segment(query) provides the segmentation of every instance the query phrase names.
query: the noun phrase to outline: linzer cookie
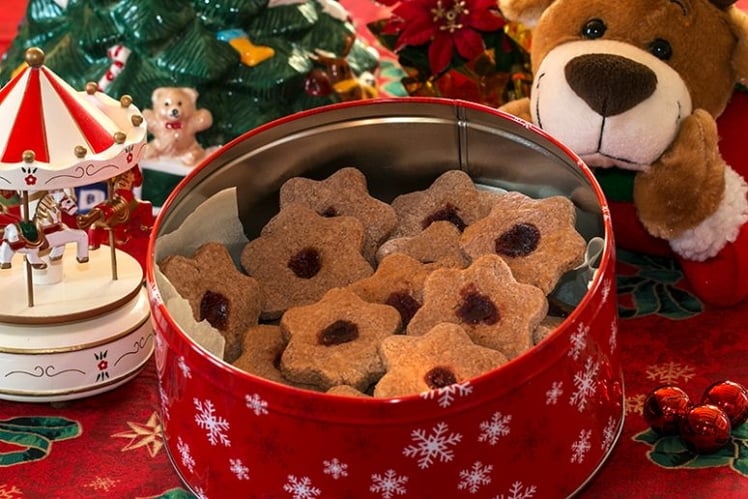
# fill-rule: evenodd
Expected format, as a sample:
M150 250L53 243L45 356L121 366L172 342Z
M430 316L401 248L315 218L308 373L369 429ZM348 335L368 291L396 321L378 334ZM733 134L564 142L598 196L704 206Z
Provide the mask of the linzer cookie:
M478 191L469 175L461 170L449 170L438 177L427 189L403 194L395 198L391 204L398 216L398 225L390 238L415 236L434 222L441 220L451 222L461 233L468 226L487 214L486 205L481 199Z
M390 205L371 196L368 191L366 178L360 170L352 167L340 169L324 180L319 181L302 177L295 177L288 180L280 187L280 205L281 209L293 203L303 204L323 216L330 217L343 215L355 217L362 222L365 232L363 255L374 264L374 256L378 247L387 237L397 224L397 217L394 210Z
M338 288L328 291L318 303L291 308L284 313L280 323L281 331L289 343L281 357L281 371L285 378L295 383L315 386L324 391L336 385L345 384L363 392L384 374L384 367L378 353L378 346L382 339L396 333L400 327L400 315L394 308L386 305L365 302L349 289Z
M403 237L391 239L382 244L377 251L377 260L381 262L386 256L396 253L403 253L423 263L434 264L443 267L465 268L470 262L468 257L463 251L460 244L460 231L456 226L447 221L436 221L430 225L419 234L411 237Z
M247 243L241 254L241 264L245 271L259 281L264 297L262 319L276 319L287 309L294 306L312 303L319 299L331 288L344 286L373 274L373 268L361 254L365 231L358 219L346 216L327 218L302 205L292 204L283 209L264 226L259 237Z
M496 202L489 215L466 229L462 235L461 241L464 251L474 259L484 254L496 254L506 261L518 281L536 286L548 294L553 290L562 275L582 263L584 259L585 241L575 228L575 208L569 199L559 196L536 200L517 192L503 194Z
M398 397L446 387L478 376L502 365L507 362L506 356L499 351L474 344L463 328L456 324L448 323L439 323L422 336L407 336L399 335L385 338L380 345L380 352L387 372L374 387L374 397Z
M241 356L233 362L234 366L248 373L279 383L287 384L280 371L279 367L281 355L286 345L278 325L261 324L248 329L244 338Z
M423 264L407 255L396 253L384 258L372 276L358 281L350 285L349 289L368 302L385 304L394 307L400 314L403 328L407 326L412 317L421 305L423 301L423 287L425 279L435 267Z
M261 294L258 282L237 269L226 247L218 243L212 242L203 245L197 250L192 258L176 255L169 256L159 263L160 270L172 284L180 295L190 303L195 320L199 321L206 320L225 337L226 343L224 358L227 362L233 362L241 353L243 336L248 328L257 324L261 308Z
M424 283L424 304L414 315L407 329L407 334L417 336L424 334L441 322L453 323L461 326L476 344L501 351L511 360L532 346L532 335L541 320L546 316L548 305L545 295L540 289L531 285L519 283L515 280L507 264L498 255L485 255L478 258L466 269L438 269L431 273Z

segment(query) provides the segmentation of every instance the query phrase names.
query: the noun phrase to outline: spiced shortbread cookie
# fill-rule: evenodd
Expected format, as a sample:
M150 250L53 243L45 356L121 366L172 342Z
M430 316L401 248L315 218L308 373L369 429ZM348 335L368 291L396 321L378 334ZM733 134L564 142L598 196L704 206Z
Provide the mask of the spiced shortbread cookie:
M280 323L281 330L288 343L281 357L281 371L284 377L292 382L315 386L324 391L336 385L349 385L363 392L384 373L384 367L378 353L378 346L382 339L396 333L400 328L400 315L393 307L364 301L349 289L336 288L330 290L316 303L291 308L284 313Z
M425 279L436 267L423 264L405 254L395 253L384 258L373 275L351 284L348 288L367 302L378 303L391 306L398 310L401 317L402 327L405 328L417 310L421 307L423 300L423 287Z
M371 196L368 190L366 177L359 169L348 167L339 170L323 180L317 180L301 177L294 177L286 181L280 188L280 208L284 208L290 204L297 203L309 207L324 217L351 216L360 220L364 226L365 238L362 253L371 263L375 263L374 256L377 248L387 237L397 224L397 217L393 208L388 204Z
M246 244L240 256L241 264L245 271L259 281L264 297L262 319L276 319L287 309L294 306L312 303L319 299L331 288L344 286L373 274L373 268L361 253L364 237L364 230L359 219L346 216L327 218L302 205L292 204L283 209L263 227L260 236Z
M508 358L500 351L476 345L461 326L451 323L439 323L422 336L407 336L399 335L385 338L380 345L380 352L387 371L375 386L374 397L398 397L442 388L456 383L460 383L485 373L506 363Z
M439 266L448 267L465 268L471 261L461 248L460 241L460 231L455 225L447 221L435 221L420 233L410 237L402 237L391 239L382 244L377 251L377 261L381 262L386 256L396 253L403 253L423 263L433 263Z
M477 188L468 174L460 170L450 170L440 175L426 190L411 192L399 195L390 203L398 215L398 224L391 237L410 237L416 235L435 222L441 220L451 222L461 233L468 226L486 215L486 204L482 201Z
M568 198L557 196L536 200L518 192L511 192L503 195L497 200L488 216L467 228L460 238L463 250L473 259L486 254L496 254L506 261L518 281L536 286L548 294L552 291L563 274L583 263L586 244L583 238L575 229L575 208Z
M547 300L543 291L534 286L517 282L507 264L498 255L483 255L465 269L437 269L428 276L424 284L424 303L408 324L407 335L421 336L441 322L453 323L462 327L476 344L501 351L510 360L532 347L532 335L539 323L546 315L548 308Z
M244 274L236 267L226 247L216 242L210 242L200 246L192 258L179 255L172 255L159 262L160 270L172 284L178 293L190 303L194 319L198 321L206 320L224 336L226 342L224 360L231 363L241 355L243 337L247 329L257 324L261 309L262 297L259 284L255 279Z

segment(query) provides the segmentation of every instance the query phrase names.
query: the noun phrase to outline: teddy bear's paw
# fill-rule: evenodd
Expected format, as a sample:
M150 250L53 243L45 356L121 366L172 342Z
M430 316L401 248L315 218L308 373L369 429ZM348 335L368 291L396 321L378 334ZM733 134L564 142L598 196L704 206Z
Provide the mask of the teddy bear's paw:
M530 98L522 98L518 99L512 100L503 105L499 109L502 111L522 119L528 122L532 122L532 118L530 108Z
M718 138L715 120L705 111L698 109L682 122L677 138L663 156L646 171L640 173L636 176L634 188L634 199L641 221L652 235L669 240L679 237L689 230L698 226L718 211L725 189L725 164L720 155L717 145Z
M725 171L725 188L724 195L716 211L697 226L687 230L677 237L670 240L671 247L677 255L689 260L698 261L704 261L717 255L727 244L735 242L741 229L748 221L748 186L745 180L731 168L727 167Z

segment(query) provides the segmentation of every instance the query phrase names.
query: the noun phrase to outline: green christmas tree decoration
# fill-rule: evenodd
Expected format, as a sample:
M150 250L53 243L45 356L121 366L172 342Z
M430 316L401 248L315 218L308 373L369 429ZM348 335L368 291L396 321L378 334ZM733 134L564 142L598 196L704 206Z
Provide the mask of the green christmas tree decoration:
M211 110L214 125L197 136L204 147L224 144L251 129L278 117L342 100L330 87L326 92L308 93L306 83L326 69L314 59L319 50L344 58L357 76L376 69L379 61L376 53L357 38L351 47L348 42L356 33L341 6L334 0L29 0L26 16L12 45L0 63L0 84L5 85L22 64L26 48L38 46L46 53L45 65L77 89L83 89L88 81L96 82L101 90L116 98L128 93L140 109L151 108L151 96L156 87L185 86L194 88L199 92L198 107ZM261 56L253 60L254 50ZM327 88L322 83L314 88Z

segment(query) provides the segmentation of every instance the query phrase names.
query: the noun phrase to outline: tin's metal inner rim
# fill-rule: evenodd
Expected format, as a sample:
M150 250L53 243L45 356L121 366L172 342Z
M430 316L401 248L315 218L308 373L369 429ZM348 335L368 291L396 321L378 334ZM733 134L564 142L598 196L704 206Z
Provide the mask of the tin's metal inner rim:
M460 169L468 173L481 188L519 190L533 197L561 195L571 198L577 208L577 228L586 239L606 236L599 202L592 186L575 159L560 146L524 125L503 115L457 101L421 102L402 99L362 105L336 107L303 114L250 132L225 148L178 187L162 214L156 236L174 231L196 207L212 195L228 187L237 187L238 211L248 237L256 237L262 227L278 210L278 188L289 178L299 175L322 180L341 167L354 166L365 172L371 195L389 202L399 194L427 188L434 179L449 169Z

